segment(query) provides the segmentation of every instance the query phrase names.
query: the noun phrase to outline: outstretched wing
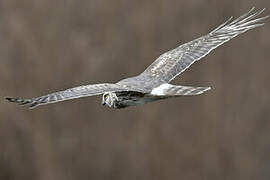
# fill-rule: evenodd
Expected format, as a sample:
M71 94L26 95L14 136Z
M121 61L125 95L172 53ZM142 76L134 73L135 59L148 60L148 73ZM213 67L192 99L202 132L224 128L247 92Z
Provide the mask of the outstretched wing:
M46 105L44 104L54 103L67 100L84 97L98 95L102 94L106 92L111 92L132 91L140 91L131 87L123 86L115 84L103 83L105 84L97 84L82 86L77 87L53 93L43 96L29 99L17 98L5 97L8 101L17 103L20 105L29 105L30 108L34 108L40 105Z
M253 7L249 12L232 21L232 17L224 23L219 26L208 34L178 47L177 48L163 54L146 69L141 75L145 75L150 76L155 79L156 78L160 79L160 82L169 82L195 62L199 60L205 56L209 53L214 49L238 35L243 33L251 29L264 25L262 21L269 17L267 16L255 19L255 17L259 16L264 10L259 11L252 13L254 9Z

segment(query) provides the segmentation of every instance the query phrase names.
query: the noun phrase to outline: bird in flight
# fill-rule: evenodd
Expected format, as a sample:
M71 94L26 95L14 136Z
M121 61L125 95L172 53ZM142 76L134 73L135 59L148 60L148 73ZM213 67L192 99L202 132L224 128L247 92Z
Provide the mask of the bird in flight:
M95 84L76 87L69 89L34 98L30 98L26 99L22 98L18 98L6 97L6 100L23 105L28 105L31 109L40 105L44 105L77 98L98 95L102 95L102 104L116 109L143 104L154 101L174 97L197 95L201 94L211 89L210 87L196 87L176 85L169 84L169 82L188 68L195 62L203 58L214 49L235 37L251 29L264 25L263 20L267 19L270 16L266 16L257 18L264 10L264 9L254 12L254 6L245 14L234 20L230 17L227 21L216 28L209 33L190 42L183 44L161 55L143 72L137 76L124 79L116 83L111 83Z

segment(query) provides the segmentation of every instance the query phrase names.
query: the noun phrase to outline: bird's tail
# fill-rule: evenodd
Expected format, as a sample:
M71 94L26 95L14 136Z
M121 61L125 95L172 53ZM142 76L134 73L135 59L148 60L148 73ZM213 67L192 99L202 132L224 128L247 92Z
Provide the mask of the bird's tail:
M199 87L183 86L179 86L168 84L164 84L158 87L153 89L151 93L151 95L158 96L170 97L183 96L198 95L203 93L211 89L211 87Z

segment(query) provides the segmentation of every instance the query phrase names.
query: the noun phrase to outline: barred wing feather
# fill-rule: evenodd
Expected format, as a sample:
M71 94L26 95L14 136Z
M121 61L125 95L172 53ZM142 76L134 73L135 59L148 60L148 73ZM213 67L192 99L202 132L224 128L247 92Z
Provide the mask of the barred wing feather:
M195 62L201 59L209 53L214 49L235 37L251 29L264 25L262 21L269 17L267 16L255 19L258 16L265 10L263 9L254 13L253 14L254 7L249 12L232 21L232 17L228 20L206 35L194 40L184 44L174 49L163 54L146 69L142 74L146 74L151 77L160 79L160 83L168 82L187 69L191 65Z
M137 89L135 89L131 87L125 87L120 85L107 83L103 83L105 84L97 84L82 86L76 87L62 91L57 92L53 93L43 96L29 99L17 98L6 97L7 100L11 102L17 103L20 105L29 105L30 108L34 108L40 105L43 105L72 99L90 96L98 95L102 94L106 92L110 92L131 91L140 91Z

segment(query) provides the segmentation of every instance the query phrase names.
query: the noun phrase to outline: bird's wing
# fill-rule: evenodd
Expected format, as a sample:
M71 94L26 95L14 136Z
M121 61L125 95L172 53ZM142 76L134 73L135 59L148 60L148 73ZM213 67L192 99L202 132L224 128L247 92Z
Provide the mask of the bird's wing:
M245 14L234 20L231 18L206 35L194 40L184 44L174 49L163 54L148 67L141 75L146 75L151 77L160 79L160 83L169 82L185 70L192 64L197 61L201 59L209 53L214 49L238 35L243 33L251 29L264 25L262 21L269 17L268 16L257 18L265 9L253 13L254 7L249 12Z
M97 84L82 86L72 88L62 91L57 92L42 96L34 98L25 99L21 98L17 98L5 97L8 101L17 103L20 105L29 105L30 108L34 108L40 105L46 105L44 104L54 103L67 100L84 97L98 95L102 94L106 92L111 92L132 91L136 91L140 92L140 90L136 89L135 88L122 85L123 86L116 84L105 83L103 84Z

